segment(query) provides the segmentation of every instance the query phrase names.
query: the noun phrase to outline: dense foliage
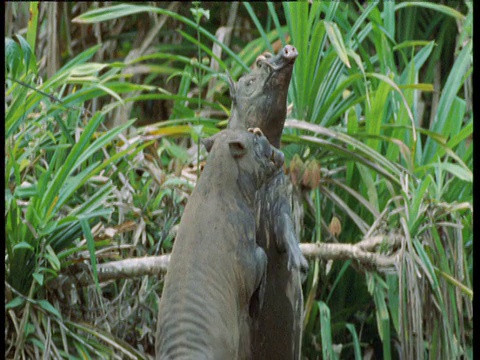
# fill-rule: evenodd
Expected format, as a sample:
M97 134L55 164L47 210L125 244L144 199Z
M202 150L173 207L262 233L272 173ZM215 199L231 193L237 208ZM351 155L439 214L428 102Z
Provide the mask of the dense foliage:
M156 4L42 3L10 3L6 4L5 73L5 249L6 357L11 358L146 358L153 355L154 329L162 278L148 277L98 282L98 263L170 252L175 227L206 155L198 140L224 128L230 107L225 70L237 80L263 51L275 52L285 44L293 44L299 52L289 91L290 112L283 138L287 167L303 198L305 216L301 242L355 243L375 235L401 238L400 247L380 246L376 252L398 257L395 268L368 268L355 261L314 260L304 287L306 312L303 348L304 358L472 358L473 316L472 300L473 248L472 214L473 168L472 52L473 2L345 2L316 1L276 3L160 3ZM89 287L66 276L81 271L95 280Z

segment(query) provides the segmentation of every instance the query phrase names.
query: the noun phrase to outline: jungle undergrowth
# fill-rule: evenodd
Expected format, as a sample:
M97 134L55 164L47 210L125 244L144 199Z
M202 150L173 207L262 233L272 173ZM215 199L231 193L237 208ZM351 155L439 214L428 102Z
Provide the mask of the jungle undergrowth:
M197 124L193 128L192 134L197 145L197 179L200 175L200 168L199 164L200 156L200 142L202 130L202 125L200 125L201 97L202 96L203 80L205 73L206 72L199 67L194 67L194 82L196 82L198 87L198 95L197 110L195 113L195 117L197 120ZM194 8L190 9L195 19L196 25L196 30L197 40L199 45L197 45L198 56L197 61L203 62L200 45L200 32L199 30L200 22L203 16L209 21L210 15L209 10L199 7L201 1L195 1L191 4L193 4ZM208 59L204 62L208 63Z

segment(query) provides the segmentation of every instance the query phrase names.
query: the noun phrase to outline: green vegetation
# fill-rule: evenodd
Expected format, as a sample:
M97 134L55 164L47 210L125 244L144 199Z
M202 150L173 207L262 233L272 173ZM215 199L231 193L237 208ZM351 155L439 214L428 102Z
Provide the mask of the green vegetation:
M153 352L157 302L163 281L150 276L99 283L96 265L109 261L170 252L174 230L206 154L197 142L224 127L230 108L225 70L235 79L247 71L259 54L293 43L299 53L289 91L290 112L283 138L287 169L299 169L297 185L303 190L305 219L301 242L356 243L373 235L400 236L401 247L379 246L377 253L399 256L395 269L369 269L354 261L313 261L304 288L306 311L303 350L305 359L361 358L374 353L377 358L472 358L473 318L473 225L473 167L472 52L473 2L343 2L317 1L277 3L197 3L187 6L176 3L99 5L91 3L8 3L6 7L5 70L5 235L6 358L148 358ZM90 273L95 285L87 287L75 282L60 282L61 276L76 270ZM230 21L236 25L232 32L220 27ZM320 170L320 183L308 179ZM23 29L16 25L31 14Z

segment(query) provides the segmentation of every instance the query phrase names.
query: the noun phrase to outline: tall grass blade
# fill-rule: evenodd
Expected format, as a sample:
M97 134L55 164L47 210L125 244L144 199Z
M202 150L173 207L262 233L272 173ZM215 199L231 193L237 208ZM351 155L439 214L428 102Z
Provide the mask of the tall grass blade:
M323 359L336 359L335 353L333 349L332 336L331 325L330 312L329 308L324 302L320 301L317 303L319 309L321 333Z
M464 75L468 72L471 67L472 57L472 41L469 41L464 47L458 56L450 73L445 84L444 89L440 98L437 112L430 130L439 133L443 133L448 123L449 118L448 118L460 87L464 85ZM424 152L423 154L422 163L426 164L431 161L437 149L437 145L430 139L427 139Z

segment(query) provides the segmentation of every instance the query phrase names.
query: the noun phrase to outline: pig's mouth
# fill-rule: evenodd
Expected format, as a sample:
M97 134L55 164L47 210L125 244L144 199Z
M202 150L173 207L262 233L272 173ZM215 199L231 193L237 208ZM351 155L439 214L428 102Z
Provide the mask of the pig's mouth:
M270 53L267 52L261 55L257 58L256 63L257 67L265 66L265 68L269 70L275 72L282 70L285 66L293 66L294 63L298 55L296 48L290 45L286 45L275 57Z
M264 85L266 86L270 84L273 84L287 77L290 78L296 58L298 57L297 49L290 45L287 45L275 56L269 53L265 53L257 57L256 64L257 68L262 69L267 74L264 80Z

